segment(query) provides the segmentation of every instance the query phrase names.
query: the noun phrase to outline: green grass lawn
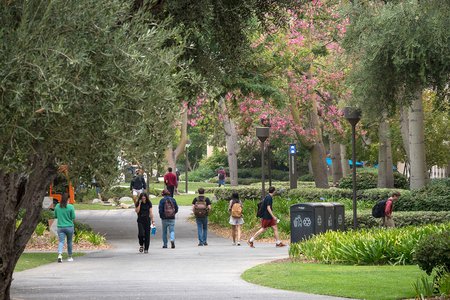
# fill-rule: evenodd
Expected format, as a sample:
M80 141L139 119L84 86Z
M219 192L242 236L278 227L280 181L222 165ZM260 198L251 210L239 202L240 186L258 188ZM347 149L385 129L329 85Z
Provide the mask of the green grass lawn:
M189 180L188 185L188 190L192 192L197 192L198 188L203 187L201 188L217 187L217 183L196 182L190 182ZM162 182L158 183L150 183L150 187L153 188L161 190L164 188L164 184L165 183ZM180 181L178 187L180 193L185 193L185 181Z
M243 279L252 283L274 288L317 294L372 300L414 298L414 289L412 286L421 275L426 275L424 271L420 270L418 266L354 266L288 262L272 263L260 265L245 271L242 275Z
M187 195L174 195L175 200L176 200L178 205L181 206L191 206L192 204L193 199L196 197L198 197L198 194L191 194ZM160 198L154 198L153 200L152 198L152 203L155 204L159 203ZM204 195L212 200L213 194L206 194Z
M16 263L15 272L18 272L37 267L41 265L48 264L48 263L57 262L57 253L23 253L19 259L17 265ZM79 257L85 255L82 253L73 253L73 257ZM67 259L67 255L63 255L63 262Z
M108 206L100 204L81 203L76 203L74 204L75 210L105 210L116 209L116 207L114 206Z

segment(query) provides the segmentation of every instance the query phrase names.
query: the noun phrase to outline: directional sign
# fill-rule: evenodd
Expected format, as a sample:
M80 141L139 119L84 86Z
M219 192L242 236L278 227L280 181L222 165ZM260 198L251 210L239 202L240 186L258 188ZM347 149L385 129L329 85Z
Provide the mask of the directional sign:
M296 152L296 144L290 144L289 150L290 148L290 154L296 154L297 150Z

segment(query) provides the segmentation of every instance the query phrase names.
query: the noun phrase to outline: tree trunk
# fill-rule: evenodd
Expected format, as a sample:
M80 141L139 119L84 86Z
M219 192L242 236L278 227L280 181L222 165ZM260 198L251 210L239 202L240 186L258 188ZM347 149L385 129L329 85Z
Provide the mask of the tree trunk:
M379 146L378 169L378 179L377 188L394 188L394 181L392 164L392 160L391 143L389 131L389 125L387 119L387 114L383 112L383 116L379 126Z
M27 175L20 173L6 173L4 170L0 170L0 218L2 225L0 228L0 299L10 299L10 288L14 269L18 260L37 225L42 207L42 201L48 186L56 174L56 169L47 164L41 159L38 152L31 164L31 172ZM24 216L19 227L16 230L16 219L21 208L25 210Z
M418 92L409 109L409 146L411 174L410 179L410 189L419 189L425 186L427 181L427 174L425 150L424 135L424 116L422 104L422 91Z
M400 110L400 123L401 135L404 148L407 156L406 163L410 162L410 158L409 139L409 117L408 108L403 106Z
M317 107L317 101L318 100L314 99L312 104L311 119L311 127L316 130L316 135L314 138L314 145L310 149L312 166L315 183L317 188L329 188L327 171L326 156L326 152L325 147L323 141L322 132L319 119Z
M330 147L330 154L332 162L332 167L333 185L336 186L338 185L340 180L343 176L343 171L341 161L341 149L339 143L335 142L336 141L331 140Z
M228 161L230 182L231 186L238 186L238 172L237 155L239 151L238 136L235 123L230 117L224 99L222 98L219 103L221 110L223 114L223 123L225 134L227 152L228 156L227 155Z
M340 144L341 162L342 169L343 173L343 176L347 176L351 174L350 168L347 156L346 155L346 145L344 144Z
M168 166L172 167L173 170L176 170L176 162L178 158L181 154L185 152L185 148L187 144L188 140L187 135L188 110L186 109L182 112L181 119L181 134L180 141L175 150L173 150L173 146L169 144L168 148L165 153L166 160L168 164Z

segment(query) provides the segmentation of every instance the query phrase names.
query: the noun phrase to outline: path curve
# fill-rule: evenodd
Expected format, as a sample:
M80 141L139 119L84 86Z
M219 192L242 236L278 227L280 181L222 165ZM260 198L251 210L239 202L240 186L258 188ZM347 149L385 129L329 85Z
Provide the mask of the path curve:
M340 298L285 291L250 284L239 278L242 272L255 265L288 256L287 248L275 248L273 244L255 243L256 248L252 249L245 244L239 247L231 245L231 241L214 235L210 231L208 239L209 246L197 247L196 226L187 221L190 211L190 207L181 207L176 220L176 249L162 249L160 219L156 218L158 231L156 237L151 240L149 254L138 254L136 217L133 210L77 211L77 220L90 225L94 230L106 235L113 248L105 251L90 253L82 257L76 258L74 262L52 263L14 274L11 293L13 299L168 299L306 299L316 300L323 299L345 299Z

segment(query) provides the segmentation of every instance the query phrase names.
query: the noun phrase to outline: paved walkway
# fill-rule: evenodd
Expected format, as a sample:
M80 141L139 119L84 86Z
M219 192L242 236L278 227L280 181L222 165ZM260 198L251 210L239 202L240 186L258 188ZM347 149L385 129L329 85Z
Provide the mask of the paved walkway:
M339 299L339 298L284 291L250 284L239 278L242 272L255 265L288 256L287 248L275 248L273 244L255 243L257 248L252 249L245 244L240 247L231 245L231 241L209 234L208 240L209 246L197 247L196 226L186 221L190 211L190 207L181 207L176 222L176 249L162 249L160 219L156 217L158 230L156 237L152 239L148 255L138 253L136 217L134 210L77 211L77 219L92 226L94 230L105 234L113 247L112 250L90 253L82 257L76 258L74 262L53 263L14 274L11 296L15 299L192 299L329 299Z

